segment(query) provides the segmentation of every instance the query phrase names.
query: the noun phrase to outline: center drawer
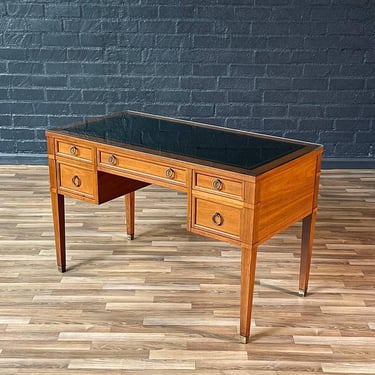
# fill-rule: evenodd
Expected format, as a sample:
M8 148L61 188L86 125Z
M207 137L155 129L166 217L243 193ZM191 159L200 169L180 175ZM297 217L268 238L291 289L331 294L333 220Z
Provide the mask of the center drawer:
M99 163L107 168L116 169L140 176L146 177L146 180L154 179L166 181L178 185L186 186L186 170L182 168L173 165L150 161L142 160L119 154L114 154L103 151L99 151Z

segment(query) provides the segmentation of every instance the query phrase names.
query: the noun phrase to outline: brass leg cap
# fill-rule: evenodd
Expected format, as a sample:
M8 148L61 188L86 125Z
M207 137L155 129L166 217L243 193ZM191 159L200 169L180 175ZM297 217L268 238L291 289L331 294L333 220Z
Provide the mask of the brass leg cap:
M58 266L58 270L61 274L62 273L66 272L66 266L65 265L63 266Z
M247 344L249 342L249 338L248 336L244 336L240 335L240 343L245 344Z
M130 240L134 240L134 234L127 234L127 239Z
M307 293L307 291L306 290L300 289L298 293L300 295L298 296L305 297Z

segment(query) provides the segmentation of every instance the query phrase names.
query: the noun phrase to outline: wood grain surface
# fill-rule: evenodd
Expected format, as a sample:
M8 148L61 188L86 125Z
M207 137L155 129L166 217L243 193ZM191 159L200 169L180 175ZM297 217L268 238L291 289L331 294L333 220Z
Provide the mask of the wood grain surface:
M91 375L153 374L264 375L327 374L375 374L375 170L322 171L320 193L308 295L304 299L297 295L300 249L301 223L295 225L258 247L251 341L246 346L238 342L239 317L240 251L238 247L186 232L186 194L151 185L136 192L135 239L129 242L126 237L124 199L119 198L99 206L66 197L65 202L68 269L65 274L57 273L47 166L0 166L0 374Z

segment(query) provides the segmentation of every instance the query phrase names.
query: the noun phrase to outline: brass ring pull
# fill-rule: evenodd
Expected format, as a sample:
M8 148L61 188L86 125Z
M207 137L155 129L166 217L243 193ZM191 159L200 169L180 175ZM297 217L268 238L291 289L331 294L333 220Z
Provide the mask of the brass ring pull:
M175 174L174 170L171 168L167 168L165 171L165 177L172 179L174 178Z
M74 186L79 187L81 186L81 179L76 175L75 174L72 178L72 182Z
M222 190L223 186L223 184L221 180L217 178L218 179L213 180L212 182L212 186L214 189L219 191Z
M117 159L115 155L110 155L108 158L108 163L112 165L116 165L117 161Z
M212 218L211 218L214 225L219 226L221 226L222 225L224 220L222 216L219 212L215 212L212 216Z
M76 156L78 153L78 148L74 145L70 147L70 154Z

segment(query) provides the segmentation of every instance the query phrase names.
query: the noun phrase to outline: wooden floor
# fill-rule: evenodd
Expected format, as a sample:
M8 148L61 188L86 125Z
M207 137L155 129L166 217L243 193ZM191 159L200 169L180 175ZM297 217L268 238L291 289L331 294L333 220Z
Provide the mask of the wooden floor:
M124 227L124 203L122 198L97 206L66 198L68 273L59 274L55 264L54 243L48 185L47 167L37 166L0 166L0 374L84 375L159 374L289 375L294 374L375 374L375 171L322 171L321 192L309 293L305 299L297 296L300 235L301 226L297 224L260 247L257 267L251 343L244 345L238 342L239 316L239 284L240 252L236 247L185 232L186 204L184 194L151 185L136 194L136 240L127 242Z

